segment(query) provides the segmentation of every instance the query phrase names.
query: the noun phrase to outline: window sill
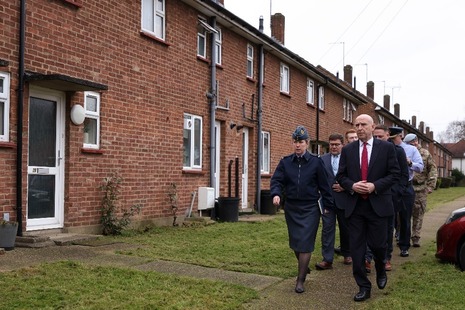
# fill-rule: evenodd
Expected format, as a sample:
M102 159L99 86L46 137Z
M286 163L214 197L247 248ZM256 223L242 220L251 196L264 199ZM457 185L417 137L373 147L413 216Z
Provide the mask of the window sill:
M155 36L154 35L142 30L140 31L140 35L155 41L158 43L160 43L168 47L172 45L166 42L166 41Z
M1 142L0 140L0 148L9 148L13 149L16 148L16 144L12 142Z
M216 64L216 68L222 70L224 70L224 68L222 64Z
M81 153L88 154L104 154L105 152L103 150L99 149L81 148L81 149Z
M201 170L185 169L183 169L182 172L182 174L195 175L206 175L206 172Z
M254 83L256 83L256 80L253 78L248 76L246 77L247 81Z
M261 176L261 178L271 178L272 176L272 174L266 173L262 173Z
M64 0L62 1L73 6L78 7L76 8L81 8L83 5L80 0Z
M286 97L291 98L291 95L289 93L283 92L281 90L280 95L282 95Z
M197 55L197 60L204 62L208 64L210 64L210 61L208 59L201 56Z

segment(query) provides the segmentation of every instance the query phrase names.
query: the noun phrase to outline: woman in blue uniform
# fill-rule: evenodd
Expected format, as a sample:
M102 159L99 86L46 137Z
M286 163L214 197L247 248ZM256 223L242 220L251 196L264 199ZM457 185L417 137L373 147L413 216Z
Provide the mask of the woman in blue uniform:
M293 250L298 261L298 275L295 290L298 294L304 292L304 284L312 252L314 251L315 240L320 220L320 209L318 203L321 195L325 208L334 209L334 204L327 176L323 162L318 156L311 154L307 151L309 140L308 132L304 126L298 126L292 136L294 149L294 153L281 159L271 179L271 196L275 205L279 205L285 195L284 207L289 239L289 246Z

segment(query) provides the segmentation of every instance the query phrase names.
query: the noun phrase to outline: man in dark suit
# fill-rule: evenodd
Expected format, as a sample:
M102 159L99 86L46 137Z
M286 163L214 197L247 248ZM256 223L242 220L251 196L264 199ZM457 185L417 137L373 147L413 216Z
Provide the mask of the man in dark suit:
M385 269L387 242L388 218L394 214L394 209L392 200L391 187L400 179L400 170L394 145L388 142L373 138L374 123L372 117L366 114L361 114L356 118L355 122L359 143L351 143L343 147L339 164L339 168L336 180L346 190L345 214L348 220L351 252L353 263L353 274L356 282L359 287L359 291L354 297L354 301L363 301L371 297L371 283L367 276L365 265L365 255L367 244L371 249L374 256L377 286L383 290L387 282L387 277Z
M329 152L320 157L323 162L328 176L328 180L334 200L336 208L330 209L326 208L321 201L323 211L322 216L322 234L321 236L323 261L316 264L316 269L323 270L332 269L334 254L334 248L336 228L336 218L338 223L341 248L341 253L344 257L343 264L350 265L352 261L350 254L348 225L344 209L345 195L344 190L335 180L339 164L339 159L344 141L343 135L336 133L332 133L329 138Z

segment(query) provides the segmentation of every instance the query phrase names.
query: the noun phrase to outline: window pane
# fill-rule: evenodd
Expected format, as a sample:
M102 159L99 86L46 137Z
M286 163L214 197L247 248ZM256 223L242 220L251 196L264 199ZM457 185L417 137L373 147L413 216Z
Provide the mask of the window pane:
M265 134L264 137L263 141L264 145L263 154L264 158L263 163L263 170L265 171L269 171L269 138L268 134Z
M159 38L164 38L163 34L164 32L164 28L163 17L157 15L156 18L156 24L155 35Z
M86 118L84 124L84 143L89 144L97 144L97 119L90 118Z
M195 119L194 126L194 165L199 166L200 166L201 162L200 163L201 157L201 123L200 119Z
M142 25L143 29L145 29L149 31L154 32L154 1L152 0L143 0L142 5Z
M206 53L205 52L205 37L201 35L198 35L198 55L205 57Z
M157 11L165 12L164 11L164 0L158 0L157 3Z
M4 93L4 79L2 78L0 78L0 93Z
M29 166L36 166L55 167L56 163L56 102L37 98L31 98L30 102L29 121Z
M247 76L252 77L252 63L251 61L247 61Z
M191 165L190 161L191 155L191 129L190 131L191 125L191 117L185 114L184 119L183 142L183 166L186 167L190 167Z
M97 112L97 98L92 96L87 96L86 99L86 110L89 111L93 112Z
M5 133L4 125L5 113L5 103L1 101L0 102L0 135L4 135Z
M28 182L29 182L28 191L28 219L41 218L54 217L55 209L55 175L29 175Z

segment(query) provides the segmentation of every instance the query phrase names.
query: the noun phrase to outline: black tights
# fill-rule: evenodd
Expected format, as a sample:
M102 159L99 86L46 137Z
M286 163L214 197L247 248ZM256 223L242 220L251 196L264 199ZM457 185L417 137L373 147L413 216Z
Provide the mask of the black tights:
M298 274L296 288L303 288L303 284L306 278L309 268L309 264L311 256L311 253L299 252L294 251L295 255L298 261Z

